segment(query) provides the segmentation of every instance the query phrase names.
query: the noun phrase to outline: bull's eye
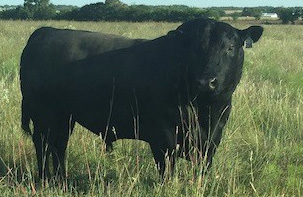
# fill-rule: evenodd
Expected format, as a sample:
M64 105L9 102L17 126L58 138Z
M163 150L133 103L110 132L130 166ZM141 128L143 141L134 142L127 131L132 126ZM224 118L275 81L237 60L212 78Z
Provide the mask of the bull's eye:
M234 45L230 45L227 49L227 54L229 54L233 53L234 49Z

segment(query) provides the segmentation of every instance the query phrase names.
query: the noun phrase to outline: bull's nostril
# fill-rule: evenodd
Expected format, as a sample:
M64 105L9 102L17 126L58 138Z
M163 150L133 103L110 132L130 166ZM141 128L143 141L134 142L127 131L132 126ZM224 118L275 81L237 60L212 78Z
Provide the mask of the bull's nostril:
M209 87L212 91L213 90L217 87L217 79L215 78L213 78L209 80Z

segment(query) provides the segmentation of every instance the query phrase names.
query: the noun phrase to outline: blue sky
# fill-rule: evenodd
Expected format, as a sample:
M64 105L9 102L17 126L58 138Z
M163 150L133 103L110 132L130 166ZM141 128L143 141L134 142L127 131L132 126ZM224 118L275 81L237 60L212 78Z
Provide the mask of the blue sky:
M248 7L261 6L275 6L273 7L281 6L288 7L299 6L303 6L303 0L120 0L128 5L135 4L160 5L166 5L179 4L198 7L222 6ZM51 0L51 3L56 4L74 5L81 6L92 3L101 2L105 1L83 0ZM0 0L0 5L6 5L4 4L13 5L22 5L25 0Z

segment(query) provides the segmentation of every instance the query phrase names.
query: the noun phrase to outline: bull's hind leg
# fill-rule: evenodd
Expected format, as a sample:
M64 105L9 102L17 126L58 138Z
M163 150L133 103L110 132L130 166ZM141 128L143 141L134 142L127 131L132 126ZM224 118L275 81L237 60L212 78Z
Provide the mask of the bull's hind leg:
M71 133L70 126L74 126L70 124L70 120L68 116L67 115L64 119L61 115L60 119L58 118L56 122L52 125L51 130L49 142L50 146L50 151L51 149L53 163L54 171L56 178L58 178L62 180L66 177L65 166L65 154L69 137Z
M176 138L175 134L171 131L167 130L162 133L165 133L165 136L159 136L159 138L157 138L157 142L150 142L150 146L160 175L163 180L165 178L164 177L166 169L166 161L168 161L169 167L169 171L170 169L169 175L172 176L174 172L175 163L176 155Z
M49 177L50 176L49 169L48 161L50 153L50 151L48 145L48 136L44 133L47 131L47 127L45 127L40 123L38 123L34 121L34 126L33 141L35 146L37 159L39 174L39 178L41 179L45 179Z

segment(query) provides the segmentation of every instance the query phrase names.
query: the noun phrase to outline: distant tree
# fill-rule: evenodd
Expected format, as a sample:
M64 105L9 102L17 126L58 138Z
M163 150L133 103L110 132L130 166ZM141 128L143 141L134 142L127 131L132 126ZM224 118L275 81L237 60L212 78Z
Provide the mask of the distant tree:
M49 0L24 0L24 12L27 13L27 19L34 19L45 20L54 18L56 14L56 10L53 4L52 3L51 5Z
M233 12L235 13L231 13L230 15L235 22L241 15L241 13L237 12Z
M209 8L208 7L207 11L210 17L215 17L213 18L220 19L218 18L222 17L226 16L226 13L223 8L213 7Z
M175 5L171 6L156 6L138 5L134 5L128 6L116 0L108 0L104 3L97 3L84 6L79 9L64 13L63 15L59 15L61 19L86 20L92 20L96 21L100 20L113 21L165 21L174 22L190 20L195 18L209 16L209 14L205 9L195 8L184 6Z
M225 13L223 10L224 14L223 15L222 10L213 8L209 8L208 10L207 8L207 12L209 16L210 17L211 17L217 20L219 20L222 15L223 17Z
M118 7L123 7L127 5L118 0L105 0L105 5L115 6Z
M4 19L28 19L28 18L31 14L31 12L23 7L24 6L19 6L14 9L8 9L1 12L1 18Z
M253 17L257 20L259 20L260 19L262 14L262 10L259 8L244 8L241 14L241 16L248 16Z
M267 7L263 7L262 11L263 9L263 12L270 13L275 13L276 12L276 8L271 6L265 6Z
M16 16L17 18L18 19L32 19L34 14L33 11L33 9L28 7L18 7L16 10L15 18Z
M126 10L125 16L127 16L128 17L124 19L126 20L135 21L139 22L146 21L150 20L150 15L151 11L150 6L144 5L132 5L130 6L129 6L128 10Z
M37 3L37 0L24 0L24 7L28 7L33 6Z
M129 6L123 3L119 0L106 0L102 2L86 5L80 8L76 7L56 6L50 3L50 0L24 0L24 5L20 6L16 9L1 13L0 17L7 19L30 19L37 20L58 19L88 21L97 21L101 20L110 21L163 21L176 22L185 21L201 17L212 17L218 19L226 14L222 8L214 8L204 9L191 7L182 5L162 6L133 5ZM59 9L59 13L55 12Z
M43 20L48 20L54 18L56 15L56 11L54 5L50 4L52 5L44 6L39 6L36 8L35 9L33 17L34 19Z
M38 0L40 1L37 0L37 4L41 6L49 6L50 4L50 0Z
M278 16L282 21L283 24L286 24L290 22L293 24L295 23L295 19L296 21L302 14L302 9L294 8L288 8L280 7L276 9L276 12Z

